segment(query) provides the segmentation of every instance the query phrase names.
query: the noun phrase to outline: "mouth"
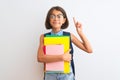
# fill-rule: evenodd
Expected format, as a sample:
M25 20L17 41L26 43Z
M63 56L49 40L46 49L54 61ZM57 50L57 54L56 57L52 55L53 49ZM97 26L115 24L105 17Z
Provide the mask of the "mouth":
M53 24L59 24L59 22L53 22Z

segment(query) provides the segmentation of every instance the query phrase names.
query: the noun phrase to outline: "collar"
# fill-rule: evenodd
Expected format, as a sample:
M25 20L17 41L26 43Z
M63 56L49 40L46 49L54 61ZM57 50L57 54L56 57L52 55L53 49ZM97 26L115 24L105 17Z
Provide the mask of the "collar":
M59 35L59 36L63 35L63 31L61 29L59 32L55 33L52 31L51 30L51 35Z

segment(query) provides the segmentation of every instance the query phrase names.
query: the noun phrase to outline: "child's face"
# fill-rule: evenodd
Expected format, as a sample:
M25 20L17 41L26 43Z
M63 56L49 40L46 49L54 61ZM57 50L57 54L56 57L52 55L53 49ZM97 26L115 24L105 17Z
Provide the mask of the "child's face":
M52 14L50 16L50 25L51 25L53 29L57 29L61 28L62 24L64 24L66 20L67 19L63 17L63 13L57 10L53 10Z

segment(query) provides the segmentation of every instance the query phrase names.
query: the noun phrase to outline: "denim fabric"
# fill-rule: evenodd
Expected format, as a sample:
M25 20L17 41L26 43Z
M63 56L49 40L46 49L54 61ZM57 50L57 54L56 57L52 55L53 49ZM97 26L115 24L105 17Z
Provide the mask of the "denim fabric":
M72 72L67 74L59 73L45 73L45 79L43 80L75 80L74 75Z

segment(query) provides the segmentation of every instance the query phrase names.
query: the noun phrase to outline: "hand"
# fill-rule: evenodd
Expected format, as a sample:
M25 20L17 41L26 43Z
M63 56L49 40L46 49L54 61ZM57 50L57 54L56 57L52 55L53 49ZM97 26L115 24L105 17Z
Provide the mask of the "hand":
M81 32L82 32L82 24L80 22L76 21L74 17L73 18L73 19L76 29L78 33Z
M65 53L63 55L63 59L64 61L68 61L69 62L72 58L71 59L71 54L70 53L71 49L70 49Z

